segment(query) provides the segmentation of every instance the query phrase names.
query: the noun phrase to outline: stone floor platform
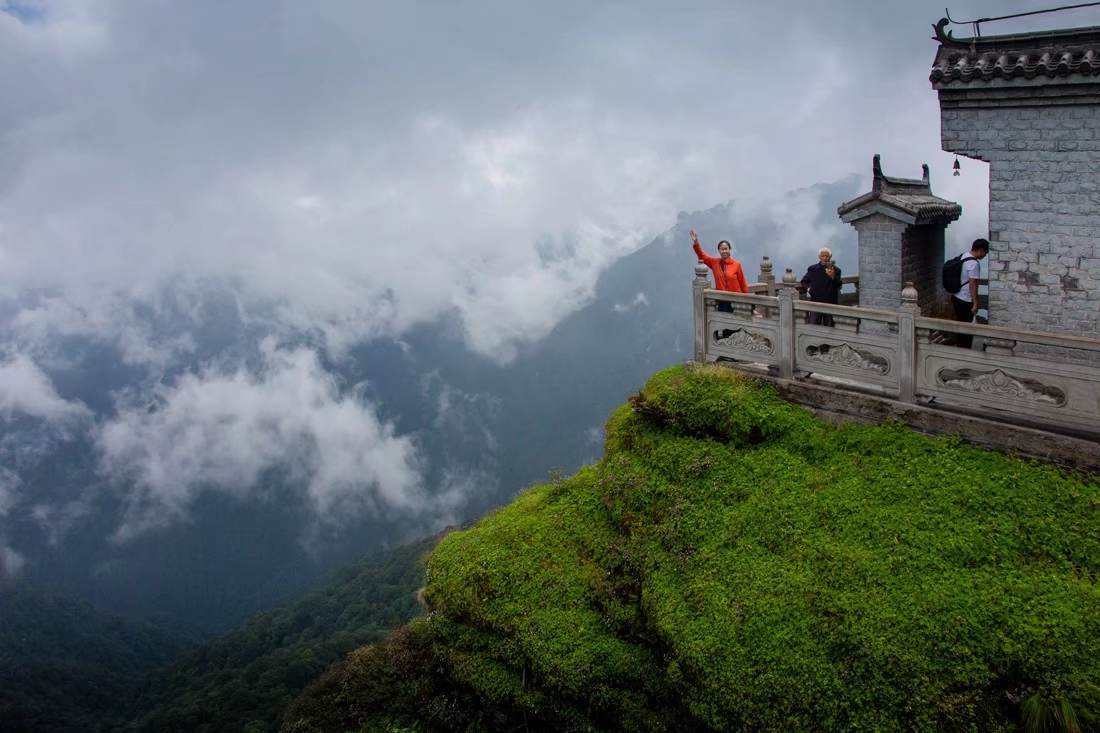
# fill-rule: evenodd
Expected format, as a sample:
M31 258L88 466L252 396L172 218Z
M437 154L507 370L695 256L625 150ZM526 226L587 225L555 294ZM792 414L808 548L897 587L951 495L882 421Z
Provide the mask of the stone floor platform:
M723 361L718 364L772 384L785 399L809 408L822 419L837 423L850 422L875 423L896 420L924 433L943 435L955 435L974 445L1019 456L1051 462L1069 469L1100 475L1100 440L1084 435L1064 434L965 414L955 410L940 409L933 404L914 404L849 389L834 381L807 377L788 379L778 377L758 365L736 362Z

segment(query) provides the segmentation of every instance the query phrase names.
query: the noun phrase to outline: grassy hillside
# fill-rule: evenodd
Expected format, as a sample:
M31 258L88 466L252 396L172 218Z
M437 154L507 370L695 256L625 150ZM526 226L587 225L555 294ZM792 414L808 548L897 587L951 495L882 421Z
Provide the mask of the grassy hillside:
M588 730L935 730L1096 729L1100 714L1100 520L1100 486L1093 480L893 426L831 427L724 369L678 367L659 373L608 421L604 459L567 479L536 487L469 530L448 535L430 556L426 598L433 611L376 645L359 649L313 684L290 708L285 731L531 729Z
M432 538L377 554L339 573L327 585L286 606L254 616L244 626L190 652L165 671L154 675L134 707L136 720L126 729L157 731L277 731L285 706L316 676L357 646L381 639L393 629L408 621L418 609L414 594L424 581L424 556L438 538Z

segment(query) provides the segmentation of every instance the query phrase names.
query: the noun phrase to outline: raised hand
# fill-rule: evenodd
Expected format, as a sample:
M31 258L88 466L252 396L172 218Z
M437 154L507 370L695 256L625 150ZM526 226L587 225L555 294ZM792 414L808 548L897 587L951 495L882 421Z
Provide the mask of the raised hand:
M698 244L699 242L698 237L694 229L692 228L689 233L691 237L693 244Z

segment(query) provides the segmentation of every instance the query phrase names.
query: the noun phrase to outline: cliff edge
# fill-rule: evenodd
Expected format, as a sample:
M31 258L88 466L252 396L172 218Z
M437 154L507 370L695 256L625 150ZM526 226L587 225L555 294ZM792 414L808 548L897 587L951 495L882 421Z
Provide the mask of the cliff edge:
M387 730L773 730L1094 729L1100 719L1100 522L1100 482L896 426L829 426L760 385L721 368L688 366L661 371L607 422L604 458L569 478L536 486L471 528L447 535L430 555L424 600L429 612L376 645L360 648L314 683L288 710L284 731Z

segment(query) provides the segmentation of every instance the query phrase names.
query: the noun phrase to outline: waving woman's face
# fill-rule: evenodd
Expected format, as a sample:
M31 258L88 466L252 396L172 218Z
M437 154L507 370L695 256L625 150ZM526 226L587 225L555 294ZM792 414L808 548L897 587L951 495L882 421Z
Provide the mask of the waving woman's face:
M718 252L721 259L729 259L731 252L731 248L729 244L725 242L723 242L718 245Z

